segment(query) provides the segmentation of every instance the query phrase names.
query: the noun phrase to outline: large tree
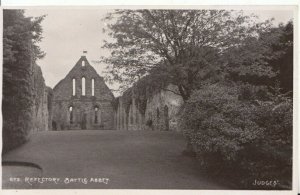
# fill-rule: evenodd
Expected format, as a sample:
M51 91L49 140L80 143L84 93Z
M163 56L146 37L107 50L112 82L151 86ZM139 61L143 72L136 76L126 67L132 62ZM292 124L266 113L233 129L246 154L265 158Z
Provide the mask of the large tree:
M41 23L44 17L44 16L33 18L24 16L24 10L3 10L3 98L2 102L3 124L3 151L5 152L25 142L29 133L32 128L31 114L34 97L32 81L33 79L33 65L38 58L42 58L45 54L40 49L37 43L41 41L42 37L42 30Z
M108 66L109 79L120 82L125 89L140 78L151 73L153 80L174 84L178 89L174 92L180 94L184 101L188 100L192 91L204 85L218 80L225 72L226 67L232 58L229 58L228 51L242 47L247 44L259 39L259 35L269 32L271 28L271 21L258 22L257 17L244 15L242 11L212 10L117 10L108 14L105 19L108 27L104 29L111 38L102 47L111 50L111 55L102 59ZM243 53L249 58L254 57L260 60L265 50L258 48L255 50ZM261 63L256 63L249 66L253 65L252 70L258 67L262 74L270 74L270 68ZM271 41L263 38L260 42L261 46L264 40Z

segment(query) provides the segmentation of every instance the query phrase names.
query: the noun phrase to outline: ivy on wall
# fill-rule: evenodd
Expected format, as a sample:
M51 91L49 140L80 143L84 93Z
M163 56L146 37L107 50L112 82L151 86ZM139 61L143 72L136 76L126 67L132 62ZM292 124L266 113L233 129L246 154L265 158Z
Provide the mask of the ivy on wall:
M130 107L132 104L132 98L136 99L135 100L135 105L138 109L141 114L145 115L147 103L147 100L151 98L154 95L158 93L168 85L165 81L157 80L155 76L153 75L147 75L139 80L130 88L125 91L122 96L122 100L124 105L126 114L128 115ZM119 102L119 100L116 101Z

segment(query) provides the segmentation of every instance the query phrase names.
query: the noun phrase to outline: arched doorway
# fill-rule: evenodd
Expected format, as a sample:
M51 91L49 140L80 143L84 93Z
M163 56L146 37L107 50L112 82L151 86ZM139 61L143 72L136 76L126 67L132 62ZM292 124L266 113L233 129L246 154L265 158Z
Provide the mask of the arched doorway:
M57 129L57 125L55 121L52 121L52 130L56 131Z
M164 110L164 129L165 131L169 131L169 110L167 105L165 105Z
M99 108L100 107L96 106L94 108L94 123L97 124L99 123L99 118L98 114Z
M81 123L81 128L82 130L86 130L87 128L87 114L85 113L82 114Z

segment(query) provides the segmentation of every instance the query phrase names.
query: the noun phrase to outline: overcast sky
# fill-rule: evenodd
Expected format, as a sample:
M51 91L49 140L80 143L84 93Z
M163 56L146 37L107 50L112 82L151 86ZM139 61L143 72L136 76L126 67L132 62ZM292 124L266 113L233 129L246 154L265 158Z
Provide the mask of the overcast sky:
M101 19L104 17L109 10L99 9L87 9L83 10L79 9L26 9L26 16L35 16L47 15L42 23L43 31L43 36L44 38L40 44L41 49L46 52L46 57L38 61L38 65L40 65L42 69L46 84L53 88L59 81L65 77L81 56L83 50L88 50L87 59L102 77L105 65L92 62L96 60L99 60L100 56L107 56L109 51L100 48L103 44L103 40L108 38L102 33L102 29L105 25ZM273 17L276 25L281 22L285 23L293 18L293 12L290 10L282 10L282 7L277 7L276 10L257 10L255 11L247 10L246 13L254 13L259 16L260 20L268 19ZM111 88L116 88L116 86L107 84Z

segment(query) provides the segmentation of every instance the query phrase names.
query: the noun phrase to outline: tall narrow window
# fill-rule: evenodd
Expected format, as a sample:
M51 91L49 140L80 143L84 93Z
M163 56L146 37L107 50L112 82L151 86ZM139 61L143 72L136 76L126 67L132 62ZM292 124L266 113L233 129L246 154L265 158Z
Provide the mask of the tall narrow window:
M96 107L94 108L95 114L94 123L96 123L97 125L98 121L98 107Z
M82 61L82 67L86 66L85 65L85 61Z
M76 81L73 77L72 82L72 95L75 96L76 94Z
M92 96L94 96L94 79L92 79Z
M82 77L82 96L85 96L86 92L85 79L85 77Z
M69 116L70 124L73 124L73 108L71 105L69 108Z

